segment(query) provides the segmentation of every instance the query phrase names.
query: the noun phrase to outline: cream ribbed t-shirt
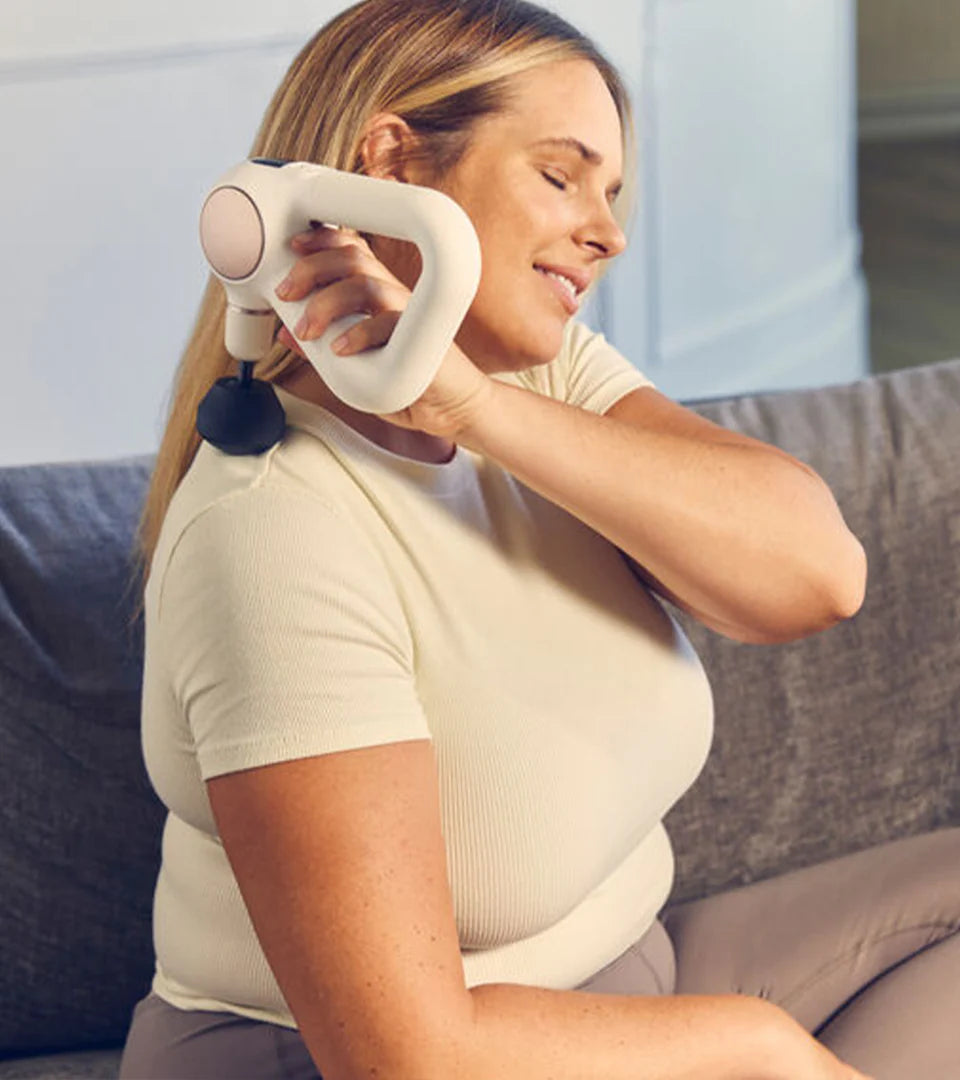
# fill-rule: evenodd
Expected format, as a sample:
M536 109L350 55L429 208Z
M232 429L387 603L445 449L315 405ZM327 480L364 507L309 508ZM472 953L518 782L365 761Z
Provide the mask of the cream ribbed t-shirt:
M703 668L678 624L634 576L616 546L489 460L459 446L449 463L431 464L401 457L369 441L327 410L277 389L289 423L284 440L261 456L233 457L202 443L165 516L147 587L142 727L144 758L154 788L168 809L154 903L155 993L180 1008L220 1010L296 1027L253 930L215 826L203 781L228 772L301 757L410 739L432 739L438 766L443 832L466 983L512 982L558 989L573 989L643 936L670 895L675 862L661 819L695 780L707 759L713 732L712 696ZM608 343L579 322L569 322L560 354L548 365L493 377L601 414L632 389L652 384ZM572 448L556 447L560 464Z

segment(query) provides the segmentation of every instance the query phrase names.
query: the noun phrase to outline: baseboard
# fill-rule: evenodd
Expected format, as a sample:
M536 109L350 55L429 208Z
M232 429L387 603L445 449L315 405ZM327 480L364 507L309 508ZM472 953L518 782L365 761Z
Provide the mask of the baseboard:
M922 138L938 135L960 134L960 83L906 89L893 93L861 98L858 105L858 136L861 141L869 141Z

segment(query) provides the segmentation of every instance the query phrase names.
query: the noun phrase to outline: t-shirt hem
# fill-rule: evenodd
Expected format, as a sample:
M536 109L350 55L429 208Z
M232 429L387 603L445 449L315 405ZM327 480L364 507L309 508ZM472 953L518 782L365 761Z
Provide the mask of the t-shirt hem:
M580 407L602 415L624 397L635 390L647 387L655 388L652 382L644 377L640 372L635 375L629 373L613 378L601 388L592 394Z
M151 984L151 992L173 1007L187 1012L206 1011L231 1014L258 1021L272 1024L294 1030L300 1030L291 1013L268 1009L223 1002L218 999L201 995L194 995L185 989L181 990L176 983L168 978L157 965Z
M340 728L321 727L321 722L317 720L317 729L302 734L288 733L277 739L262 738L233 745L207 748L197 753L203 781L228 773L286 761L391 743L425 739L432 740L432 734L420 718L405 722L392 715L363 723L354 722Z

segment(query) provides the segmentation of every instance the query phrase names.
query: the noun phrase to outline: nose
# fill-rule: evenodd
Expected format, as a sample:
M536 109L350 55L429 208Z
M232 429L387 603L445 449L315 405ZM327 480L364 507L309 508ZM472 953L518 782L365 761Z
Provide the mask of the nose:
M627 245L626 237L617 220L610 204L605 197L598 201L598 207L589 213L578 231L577 242L600 252L603 257L612 258L623 252Z

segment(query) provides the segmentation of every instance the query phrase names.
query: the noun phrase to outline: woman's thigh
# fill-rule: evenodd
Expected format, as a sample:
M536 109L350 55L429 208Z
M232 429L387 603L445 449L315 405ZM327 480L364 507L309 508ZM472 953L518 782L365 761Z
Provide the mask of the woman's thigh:
M322 1080L298 1031L228 1013L205 1011L186 1011L174 1007L151 992L135 1007L120 1066L119 1080Z
M740 993L764 997L783 1008L809 1032L816 1032L871 982L960 929L960 827L894 841L721 894L669 908L660 916L673 942L677 973L675 993ZM936 979L924 996L930 1009L941 1009Z
M815 1034L816 1038L840 1058L878 1080L896 1080L921 1077L925 1080L956 1080L960 1073L960 933L955 933L934 945L925 949L873 982Z

